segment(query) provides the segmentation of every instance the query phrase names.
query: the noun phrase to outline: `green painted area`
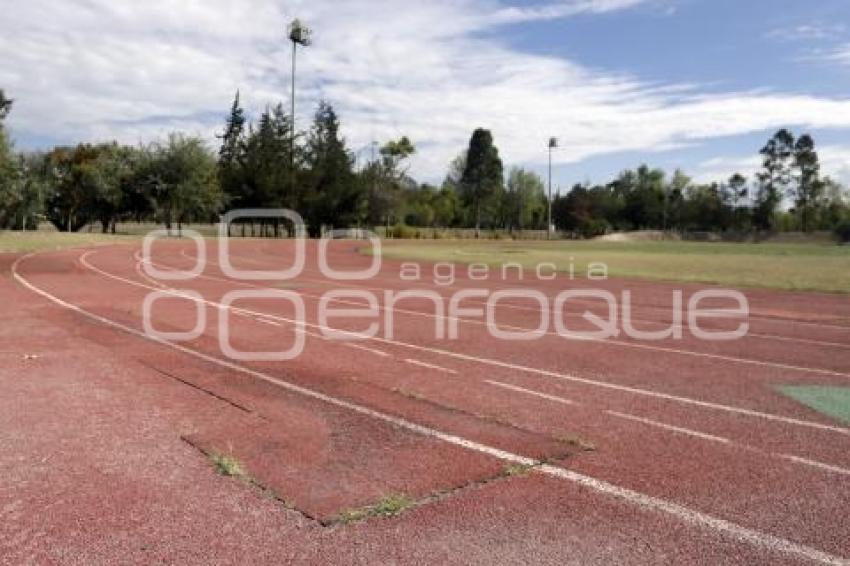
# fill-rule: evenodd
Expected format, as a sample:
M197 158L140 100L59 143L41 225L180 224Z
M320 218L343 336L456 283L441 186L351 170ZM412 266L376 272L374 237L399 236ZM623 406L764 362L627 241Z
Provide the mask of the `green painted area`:
M782 393L819 412L850 424L850 387L808 386L783 386L778 388Z

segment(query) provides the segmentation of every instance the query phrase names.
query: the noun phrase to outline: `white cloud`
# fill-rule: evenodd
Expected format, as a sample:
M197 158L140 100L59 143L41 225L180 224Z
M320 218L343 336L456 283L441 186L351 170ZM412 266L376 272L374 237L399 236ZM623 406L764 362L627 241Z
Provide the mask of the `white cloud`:
M837 63L844 65L850 65L850 42L841 46L835 48L825 53L824 58L827 62Z
M503 24L607 12L636 6L639 0L578 0L512 8L494 0L441 0L400 3L389 0L354 0L346 2L235 0L84 0L70 1L30 0L5 13L0 23L0 51L4 53L0 84L18 101L9 123L18 135L76 140L114 137L132 143L157 137L174 128L200 133L212 139L238 87L252 110L288 97L289 47L285 40L285 25L296 13L314 28L315 44L299 57L299 125L306 125L308 112L322 96L337 107L352 148L406 134L420 146L411 172L424 178L440 178L452 157L465 146L473 127L490 127L507 162L540 163L545 160L547 138L553 134L562 138L563 149L556 154L556 161L567 163L602 154L624 151L655 151L711 138L760 131L787 124L816 128L850 128L850 100L762 91L701 95L693 85L645 83L638 78L590 70L573 61L520 52L497 36Z
M484 22L493 25L565 18L581 14L600 14L634 7L647 1L645 0L572 0L534 6L524 6L520 7L514 6L498 9L481 20Z
M772 30L766 34L766 38L783 41L804 41L833 39L841 36L847 31L847 27L843 24L826 24L816 23L814 24L807 24L784 28L779 28Z
M822 164L822 168L823 172L847 187L850 187L850 146L844 145L827 145L818 149L819 157Z

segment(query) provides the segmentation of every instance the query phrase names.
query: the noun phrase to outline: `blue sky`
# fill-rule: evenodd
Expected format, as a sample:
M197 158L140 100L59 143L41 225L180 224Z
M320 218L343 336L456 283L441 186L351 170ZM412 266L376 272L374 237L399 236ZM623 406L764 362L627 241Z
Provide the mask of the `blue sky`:
M750 175L758 167L757 150L779 126L813 133L820 145L825 172L850 184L850 2L839 0L808 2L757 0L572 0L511 3L504 0L434 0L414 3L391 0L350 0L344 3L315 0L148 0L29 0L0 20L1 87L18 101L8 123L21 149L115 138L126 143L150 142L176 129L203 136L213 145L224 114L238 88L251 114L276 101L288 101L289 50L283 33L287 22L297 14L314 28L315 44L299 57L299 125L305 126L318 99L327 98L339 110L350 146L355 149L402 135L409 135L419 148L410 171L422 180L439 181L476 126L491 128L506 163L546 172L546 139L557 135L563 143L555 156L555 185L566 187L581 181L601 182L644 162L671 170L680 167L699 180L722 179L737 170Z
M850 65L837 64L822 56L847 46L850 40L850 3L845 0L819 0L815 2L772 2L761 0L658 0L631 9L600 15L587 15L565 20L533 22L510 26L497 33L518 49L547 56L563 57L607 73L620 73L660 84L693 84L702 93L762 90L773 92L811 94L842 99L850 99ZM691 147L657 153L644 150L601 155L556 168L559 182L600 181L611 176L612 172L644 162L670 169L679 167L699 173L699 164L707 161L754 155L776 127L754 133L705 139ZM850 129L816 128L788 122L775 124L813 133L822 145L836 146L850 145ZM704 179L711 179L714 170L710 167ZM846 170L835 173L846 176Z

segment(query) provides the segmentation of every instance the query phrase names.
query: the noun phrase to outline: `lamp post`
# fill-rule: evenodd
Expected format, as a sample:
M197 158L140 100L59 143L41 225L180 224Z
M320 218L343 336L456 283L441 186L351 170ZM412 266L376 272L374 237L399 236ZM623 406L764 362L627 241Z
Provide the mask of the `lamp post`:
M548 213L547 234L547 238L551 240L552 232L552 151L558 147L558 141L556 137L550 137L548 145L549 156L548 177Z
M300 45L304 47L311 45L311 30L304 25L296 18L288 25L289 40L292 42L291 87L291 152L290 157L292 190L295 191L296 178L295 173L295 147L296 125L295 115L296 105L296 60L297 46Z

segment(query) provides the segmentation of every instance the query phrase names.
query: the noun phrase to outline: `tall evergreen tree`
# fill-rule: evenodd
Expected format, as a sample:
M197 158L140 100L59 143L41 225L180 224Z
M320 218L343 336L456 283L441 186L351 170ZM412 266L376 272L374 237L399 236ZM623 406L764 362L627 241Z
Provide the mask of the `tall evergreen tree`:
M365 200L353 172L353 158L346 148L345 140L340 137L338 116L330 104L322 100L315 114L313 124L307 140L304 159L307 170L306 176L308 193L305 199L306 220L311 235L319 235L323 226L342 228L359 222L365 214Z
M462 194L466 204L472 208L475 220L476 237L480 237L480 231L482 220L482 209L493 203L493 197L503 192L503 165L496 147L493 142L493 137L489 130L479 128L474 131L468 148L464 172L461 181Z
M220 187L229 198L233 207L237 208L251 206L251 196L246 194L244 179L245 141L245 132L246 120L244 111L240 104L240 94L237 90L229 115L226 120L224 133L220 137L222 141L218 158L218 173Z
M797 141L794 147L794 166L797 171L796 179L796 185L793 190L795 204L801 216L801 226L804 233L810 229L810 215L818 208L824 188L824 184L820 178L820 165L813 138L808 134L804 134Z
M775 214L791 181L791 162L794 152L795 139L793 134L787 129L780 129L767 143L760 152L763 158L763 170L758 174L759 186L753 217L756 227L763 230L772 229L775 225Z
M747 217L743 208L742 203L747 203L749 196L748 179L739 173L735 173L730 178L727 184L732 200L731 202L733 210L733 227L738 230L746 228L745 221Z

